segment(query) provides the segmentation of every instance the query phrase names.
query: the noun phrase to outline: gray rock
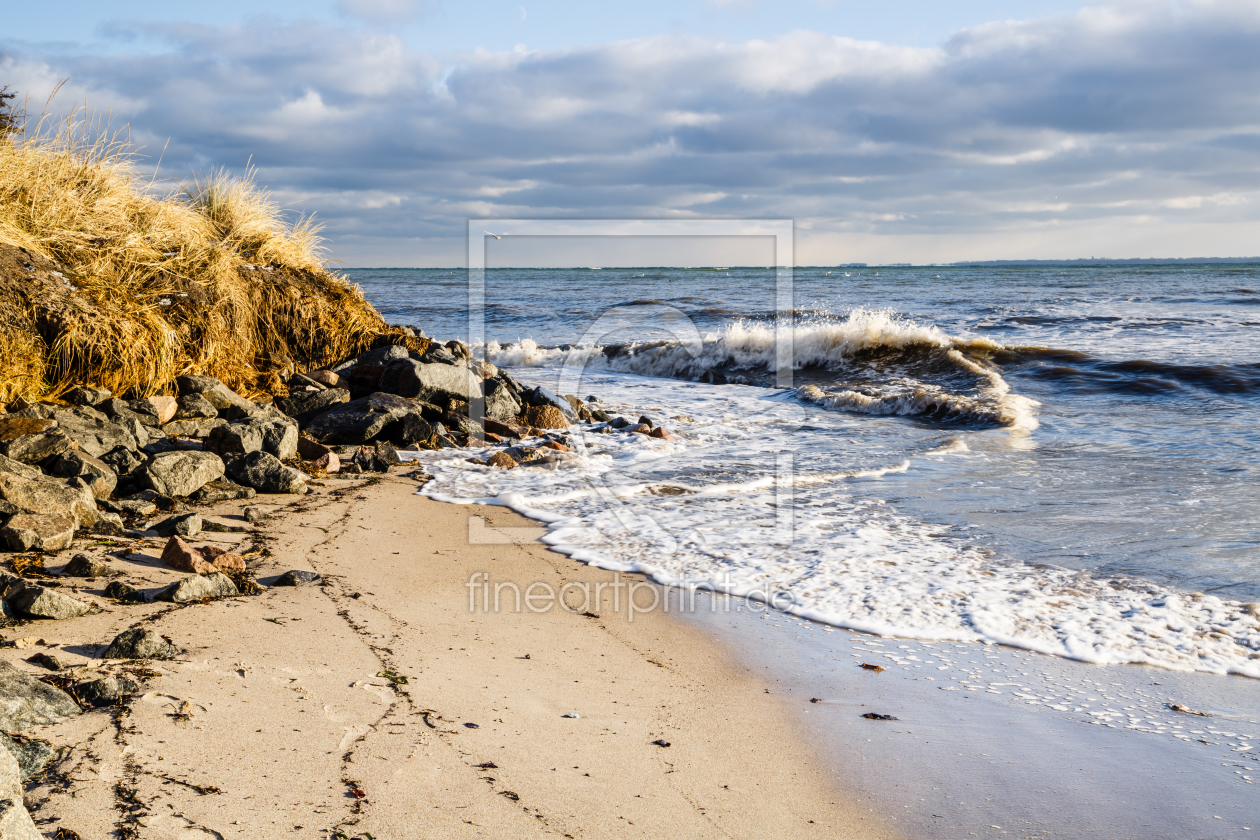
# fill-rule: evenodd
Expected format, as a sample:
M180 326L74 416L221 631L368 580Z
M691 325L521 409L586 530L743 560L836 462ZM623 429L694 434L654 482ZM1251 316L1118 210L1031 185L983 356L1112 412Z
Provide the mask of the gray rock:
M77 527L90 527L97 519L96 501L87 485L77 487L60 483L50 478L30 478L12 473L0 473L0 500L8 502L24 513L51 514L73 519Z
M558 396L543 387L536 387L523 393L523 400L530 405L537 406L553 406L561 411L570 422L577 422L578 418L574 409L567 399Z
M106 677L91 681L75 684L75 692L83 701L95 707L117 704L128 695L137 693L139 689L139 684L132 680L111 675Z
M285 465L270 453L258 451L240 455L228 455L227 460L227 472L234 481L265 493L278 493L305 494L307 489L307 477L302 473Z
M221 381L214 377L197 375L183 375L176 378L176 385L179 396L194 394L202 394L217 387L225 387Z
M409 352L405 347L395 345L387 345L364 353L360 356L331 368L336 374L347 375L354 367L386 367L391 361L408 358Z
M100 460L115 471L116 475L129 475L144 464L146 459L135 449L119 446L100 456Z
M80 713L81 709L71 696L57 688L41 681L19 669L7 661L0 661L0 731L19 731L35 726L50 725Z
M79 406L95 406L111 397L113 393L107 389L79 386L65 393L62 398L68 403Z
M101 506L110 512L127 516L144 518L152 515L157 512L158 508L157 504L151 500L144 498L129 498L116 501L110 500L101 500Z
M145 455L150 457L178 450L173 440L168 437L163 437L152 440L147 444L141 448L141 452Z
M282 460L297 457L298 426L286 418L282 421L257 416L229 423L213 430L206 440L206 448L221 455L244 454L260 451L267 452Z
M110 573L111 569L107 564L92 557L85 553L77 553L63 569L61 574L65 576L90 578L101 577Z
M191 575L164 589L155 596L155 600L177 603L212 600L239 595L239 591L231 579L218 571L207 575Z
M249 507L244 510L244 516L247 522L255 524L263 522L270 518L268 513L260 507Z
M485 415L493 419L503 421L511 421L522 411L522 404L507 384L497 379L486 379L483 384L485 395Z
M0 442L0 448L8 458L28 464L36 464L55 457L69 450L73 446L73 442L61 429L53 429L37 434L23 435L6 442Z
M17 763L21 781L25 782L42 772L51 762L57 753L46 741L30 738L17 739L0 732L0 743L12 756ZM6 838L10 836L0 832L0 838Z
M87 614L91 609L90 605L61 593L54 589L29 584L16 595L7 599L12 607L20 614L32 619L61 620L78 617Z
M102 655L103 659L163 659L178 655L178 649L152 630L140 627L133 627L117 635Z
M199 513L192 512L170 517L150 527L149 530L155 530L161 537L182 536L194 536L203 530L203 520Z
M178 419L166 424L162 428L165 433L170 436L177 436L201 439L206 438L217 428L225 425L229 421L219 418L194 418L192 419Z
M76 529L74 520L62 515L52 514L36 514L20 513L10 517L0 531L0 537L10 550L19 552L35 550L45 552L51 552L63 550L71 546Z
M385 369L378 386L380 391L410 398L417 398L430 402L441 402L452 398L468 402L482 395L481 379L465 366L422 362L407 358L392 362Z
M110 512L99 512L97 520L91 527L91 532L95 534L110 536L123 536L125 529L124 522L119 514Z
M177 401L177 410L173 420L201 419L199 418L212 419L218 417L218 412L214 405L201 393L190 393L179 397Z
M44 475L38 467L33 466L11 459L4 455L0 455L0 472L13 474L32 479L43 479Z
M117 474L107 463L82 451L72 450L61 455L51 467L49 471L51 475L64 478L77 477L84 479L97 499L108 498L112 495L117 485Z
M117 398L112 398L104 401L96 407L114 422L128 421L138 423L144 426L156 425L156 412L146 403L137 411L135 404L141 401L128 401Z
M161 419L157 409L151 402L146 399L134 399L125 402L127 406L139 419L145 426L152 428L156 428L161 426Z
M142 591L120 581L112 581L105 587L105 596L126 604L141 604L146 603L146 599Z
M190 497L197 502L210 503L232 500L249 499L255 498L257 491L251 487L245 487L227 479L219 479L208 483Z
M308 432L321 443L342 444L361 444L378 436L392 424L401 422L408 418L424 423L423 417L415 404L400 396L384 393L376 394L333 407L317 416L308 426Z
M220 478L224 475L225 467L221 458L212 452L174 451L157 455L136 475L141 485L168 496L189 496L209 482Z
M307 424L318 415L336 405L346 403L350 400L350 391L345 389L327 389L299 394L277 401L277 408L303 425Z
M24 805L21 768L10 750L0 750L0 837L4 840L43 840L43 835L36 827Z
M213 519L204 519L202 525L202 530L209 533L248 533L253 530L248 525L234 523Z
M238 419L257 413L258 406L232 391L220 381L212 377L198 376L180 376L175 381L181 397L193 394L199 394L213 406L221 417L230 420Z
M300 586L316 582L321 579L320 575L310 571L300 570L290 570L281 575L275 582L274 586Z

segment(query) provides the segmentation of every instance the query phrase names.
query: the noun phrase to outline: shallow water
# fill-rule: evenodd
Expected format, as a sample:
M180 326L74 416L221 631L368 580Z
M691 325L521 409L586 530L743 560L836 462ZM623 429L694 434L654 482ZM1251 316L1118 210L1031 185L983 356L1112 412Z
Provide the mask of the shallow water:
M1260 617L1244 605L1260 599L1260 435L1253 417L1260 400L1260 268L1253 266L1104 269L797 269L793 274L794 389L775 388L774 270L493 270L486 273L486 355L524 381L597 397L635 417L643 411L681 435L676 444L622 435L585 435L581 457L546 470L489 471L441 453L428 457L438 477L428 492L450 500L494 499L552 523L549 540L570 554L606 567L641 570L667 582L757 595L799 615L845 627L918 639L985 640L1094 663L1130 663L1260 677ZM393 323L416 323L442 339L468 334L468 289L463 271L352 271L351 275Z

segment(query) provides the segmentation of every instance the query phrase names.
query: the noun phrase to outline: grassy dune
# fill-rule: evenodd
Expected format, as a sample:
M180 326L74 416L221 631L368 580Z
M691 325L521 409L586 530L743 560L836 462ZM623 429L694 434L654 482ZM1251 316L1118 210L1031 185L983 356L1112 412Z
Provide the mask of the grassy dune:
M385 343L404 344L421 351L428 342L387 326L357 288L324 268L319 228L308 218L290 224L267 192L254 183L252 170L239 177L222 171L172 190L138 174L130 144L78 113L56 126L0 135L0 404L18 398L53 398L74 385L90 384L140 396L163 392L182 373L212 374L240 392L253 394L278 392L288 371L313 369Z

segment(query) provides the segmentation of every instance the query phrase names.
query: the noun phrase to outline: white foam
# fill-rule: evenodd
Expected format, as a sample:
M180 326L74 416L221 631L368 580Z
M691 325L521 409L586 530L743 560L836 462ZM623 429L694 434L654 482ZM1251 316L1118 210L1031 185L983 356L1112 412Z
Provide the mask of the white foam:
M737 386L711 386L602 373L603 394L629 393L637 411L650 404L665 416L691 416L668 424L681 440L670 442L632 434L582 435L578 453L548 465L504 471L467 464L465 452L428 452L424 457L435 477L422 492L445 501L502 504L548 524L547 542L561 552L603 568L643 573L664 584L708 589L761 600L801 617L871 633L925 639L995 642L1098 664L1141 663L1172 669L1260 677L1260 618L1236 602L1136 583L1096 580L1083 573L1006 561L950 535L950 529L906 517L849 483L877 481L915 468L916 458L969 457L966 442L950 439L912 458L831 468L829 461L863 457L871 438L844 454L844 437L837 435L833 454L783 460L803 438L796 432L809 418L800 404L773 399L771 390Z

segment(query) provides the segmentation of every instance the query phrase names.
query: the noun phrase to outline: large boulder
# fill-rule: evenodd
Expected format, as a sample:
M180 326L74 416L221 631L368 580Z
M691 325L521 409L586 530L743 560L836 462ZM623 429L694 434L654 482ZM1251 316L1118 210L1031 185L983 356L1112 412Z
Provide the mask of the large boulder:
M200 393L191 393L177 398L177 409L173 419L178 420L196 419L201 418L212 419L218 417L218 412L214 405Z
M276 401L277 408L303 425L307 424L317 415L336 405L346 403L351 399L349 390L337 388L331 388L323 390L301 393Z
M235 481L264 493L277 493L306 494L308 476L297 470L287 466L268 452L256 451L244 454L229 455L226 459L227 474Z
M112 469L118 475L129 475L144 464L146 460L137 450L128 448L124 446L119 446L100 456L100 460Z
M485 416L500 421L510 421L520 414L523 405L505 382L497 379L486 379L483 384L485 396L484 409Z
M220 572L214 572L206 575L191 575L164 589L155 596L154 600L177 603L212 600L240 595L239 591L231 579Z
M56 590L34 585L27 585L14 596L7 599L9 604L20 614L28 618L39 619L60 620L78 617L87 614L91 609L90 605L61 593Z
M65 393L62 398L68 403L79 406L95 406L111 397L113 393L107 389L79 386Z
M403 425L405 420L425 422L418 406L403 397L385 393L379 393L330 408L311 420L307 430L315 439L328 444L360 444L381 436L392 423Z
M281 420L256 416L232 422L214 429L206 439L206 448L222 456L262 451L273 455L282 460L296 457L298 434L297 426L287 419Z
M13 460L4 455L0 455L0 472L5 473L9 473L32 479L40 479L44 478L43 472L37 467Z
M72 520L77 528L89 527L96 522L98 515L94 497L90 488L85 484L74 486L60 483L50 478L34 478L7 472L0 472L0 501L8 502L20 511L26 513L59 515Z
M29 464L35 464L54 458L72 448L75 443L61 430L54 427L46 431L15 436L0 440L0 451L10 459ZM39 422L56 422L54 421L34 421Z
M429 402L442 402L452 399L468 402L482 395L481 379L465 366L439 363L427 363L408 358L404 358L390 363L381 376L378 387L380 391L410 398L416 398Z
M225 472L224 462L219 456L211 452L185 451L172 451L157 455L136 474L140 485L167 496L185 497L194 493L208 483L222 477Z
M59 428L86 453L98 458L119 447L134 450L148 442L149 436L137 417L132 417L119 420L112 419L96 409L88 407L65 407L57 410L55 415Z
M61 455L49 470L51 475L63 478L80 477L90 487L96 499L108 498L112 495L117 485L117 473L103 461L84 452L74 449Z
M46 768L56 756L56 752L47 742L32 738L16 739L0 732L0 745L9 752L17 763L21 781L25 782ZM7 834L0 827L0 838L8 838L13 835Z
M75 520L62 515L20 513L10 517L0 530L0 537L9 550L20 552L29 551L55 552L69 548L72 544L76 528Z
M50 725L80 713L80 708L70 695L25 673L7 661L0 660L0 731L19 731L35 726Z

